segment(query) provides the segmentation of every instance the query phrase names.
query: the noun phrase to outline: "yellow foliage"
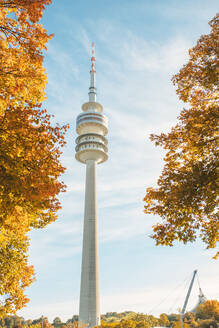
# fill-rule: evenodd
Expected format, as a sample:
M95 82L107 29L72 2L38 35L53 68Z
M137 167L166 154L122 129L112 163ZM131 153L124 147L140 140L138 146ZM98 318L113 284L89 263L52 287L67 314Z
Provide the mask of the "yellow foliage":
M153 226L154 233L153 237L157 244L173 246L173 241L194 242L199 235L208 248L215 248L219 237L219 218L217 210L218 202L218 187L217 183L218 175L217 169L218 165L218 101L219 97L218 82L218 72L216 68L219 62L218 46L219 34L219 14L210 21L211 30L210 34L201 37L194 48L189 51L190 58L187 64L173 77L173 81L177 88L177 93L180 99L189 103L190 108L182 110L177 125L173 127L168 134L151 135L151 140L166 150L165 163L162 173L157 183L159 187L147 189L145 199L145 213L159 215L164 220Z
M34 279L34 271L32 266L28 265L28 252L29 240L26 233L32 228L41 228L56 219L56 213L61 206L56 196L65 189L65 185L57 179L64 170L59 160L61 153L60 149L64 144L64 134L68 126L51 126L50 117L41 107L41 103L45 98L45 88L47 80L43 63L43 52L46 48L46 44L51 37L38 21L41 17L45 6L49 4L52 0L0 0L0 110L0 297L0 318L8 313L14 313L29 301L24 294L25 289Z

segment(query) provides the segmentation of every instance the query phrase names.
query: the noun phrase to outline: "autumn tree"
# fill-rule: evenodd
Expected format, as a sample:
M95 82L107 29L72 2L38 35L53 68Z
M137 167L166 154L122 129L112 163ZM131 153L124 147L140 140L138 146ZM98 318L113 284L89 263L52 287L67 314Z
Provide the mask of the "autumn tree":
M16 0L8 1L0 0L0 72L1 76L0 87L0 114L4 112L10 106L15 107L18 102L21 104L28 102L34 105L45 99L45 92L46 78L45 71L42 65L43 59L42 51L46 49L46 44L51 37L38 21L41 17L45 4L48 4L52 1L44 0Z
M65 184L57 179L65 171L60 162L61 148L65 144L64 137L67 126L52 126L49 116L45 110L41 108L42 102L45 98L46 75L43 66L43 53L46 49L46 44L51 37L38 21L41 17L45 6L52 1L46 0L0 0L0 72L1 76L0 85L0 317L8 313L14 313L29 301L24 294L25 289L34 279L34 271L32 266L28 264L28 255L29 239L26 234L33 228L42 228L57 219L57 212L60 206L57 196L60 192L65 190Z
M181 328L181 322L180 321L177 321L173 322L172 328ZM185 328L189 328L189 325L187 323L183 323L183 327Z
M75 321L71 322L66 322L66 323L64 326L62 323L62 328L64 327L69 328L78 328L78 321Z
M184 322L188 324L190 324L188 325L192 328L196 328L197 326L196 317L195 312L186 312L183 317Z
M52 0L0 0L0 8L4 8L8 9L11 8L15 8L20 10L27 14L32 22L37 22L41 18L43 14L43 10L45 9L45 6L51 4Z
M189 50L189 60L173 78L173 82L176 87L176 91L180 99L186 103L188 108L182 110L177 123L168 134L151 135L151 140L166 150L165 163L162 173L157 183L158 188L148 188L145 197L145 213L159 215L163 220L152 227L155 233L151 236L156 240L156 244L173 246L173 241L180 241L184 243L195 241L199 235L208 248L215 248L219 237L219 224L217 208L218 202L217 174L218 160L218 153L217 148L218 136L217 132L219 92L218 88L219 46L219 15L217 14L209 23L211 30L209 34L201 36L195 47Z
M170 323L166 314L162 313L160 316L159 321L159 325L165 327L167 327L171 324Z
M211 319L215 320L219 322L219 302L216 300L209 300L204 303L205 304L200 304L197 309L196 314L196 318L199 319Z

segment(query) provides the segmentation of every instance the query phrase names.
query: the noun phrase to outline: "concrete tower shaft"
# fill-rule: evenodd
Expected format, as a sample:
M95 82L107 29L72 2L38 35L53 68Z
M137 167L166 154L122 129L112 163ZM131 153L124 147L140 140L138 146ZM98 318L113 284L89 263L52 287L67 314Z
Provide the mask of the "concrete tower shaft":
M76 139L76 159L80 162L86 164L86 178L85 199L84 220L83 243L82 260L80 297L79 320L79 327L92 327L100 324L99 272L98 261L98 242L97 213L96 178L96 164L106 161L108 158L107 152L108 152L106 135L108 131L108 121L105 115L102 114L103 109L102 105L96 102L96 79L95 62L94 45L92 45L91 69L90 74L89 101L82 105L82 113L78 115L76 123L76 130L79 136Z

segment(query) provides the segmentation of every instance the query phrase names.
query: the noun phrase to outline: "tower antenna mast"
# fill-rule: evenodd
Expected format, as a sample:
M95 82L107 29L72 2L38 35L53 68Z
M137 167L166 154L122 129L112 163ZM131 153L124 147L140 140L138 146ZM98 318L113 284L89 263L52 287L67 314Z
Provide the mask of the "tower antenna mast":
M96 61L95 56L95 44L93 41L92 46L92 51L91 64L92 62L91 67L91 71L94 72L95 72L95 59Z

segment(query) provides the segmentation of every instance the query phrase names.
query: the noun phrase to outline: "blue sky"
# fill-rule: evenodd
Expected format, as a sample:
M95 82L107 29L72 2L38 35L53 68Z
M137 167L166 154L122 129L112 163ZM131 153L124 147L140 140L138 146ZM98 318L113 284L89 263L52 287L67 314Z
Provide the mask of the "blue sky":
M109 160L98 167L98 203L101 306L101 312L130 310L158 315L163 312L175 312L182 306L188 284L194 269L198 269L203 291L209 299L218 299L218 290L219 264L211 258L214 252L206 250L200 241L185 246L177 244L173 247L156 247L154 241L149 238L151 227L159 219L143 213L143 199L146 187L155 186L163 165L162 159L164 152L149 141L149 134L169 130L176 122L177 117L184 104L178 100L170 78L186 62L188 49L194 45L201 34L209 33L208 21L216 14L219 2L212 0L155 1L143 0L99 0L87 1L53 0L53 4L47 8L42 22L54 36L48 46L45 61L48 78L46 107L48 112L55 115L54 122L71 123L67 136L67 143L61 160L67 169L63 179L68 186L67 192L61 195L62 209L56 222L43 230L31 232L30 262L36 267L36 282L26 291L31 300L27 307L18 313L26 318L37 318L43 314L51 320L58 316L65 320L78 313L84 201L85 166L75 161L75 123L77 115L81 112L81 105L88 100L90 60L90 47L92 42L96 42L96 60L98 101L104 106L104 113L109 117ZM188 307L193 307L197 301L198 285L196 281Z

